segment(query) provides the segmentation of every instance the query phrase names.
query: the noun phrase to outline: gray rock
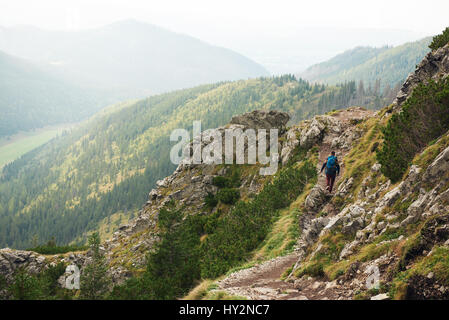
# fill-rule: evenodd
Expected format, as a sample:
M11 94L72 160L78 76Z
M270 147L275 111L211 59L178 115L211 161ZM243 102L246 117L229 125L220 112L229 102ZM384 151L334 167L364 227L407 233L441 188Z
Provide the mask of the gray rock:
M285 127L287 123L290 119L290 116L286 113L273 110L268 111L260 110L254 110L256 111L249 112L242 115L235 116L231 119L230 123L244 126L244 128L256 129L270 129L275 128L279 129L281 133L285 131Z
M298 129L296 128L292 128L287 132L286 137L286 141L283 146L282 148L281 155L282 164L285 165L291 157L293 152L300 142L297 136Z
M376 163L371 167L371 171L376 172L376 173L380 171L381 167L381 164L380 163Z
M359 217L351 221L347 224L343 226L342 231L343 234L350 235L354 234L359 230L363 228L364 224L364 223L363 219Z
M319 141L323 138L323 134L325 127L325 125L321 122L317 120L317 117L315 117L309 126L307 126L302 130L300 138L300 143L301 147L308 148L309 148Z
M350 179L345 179L339 186L337 190L336 196L344 197L348 194L350 189L352 188L354 179L353 178L353 177L348 178Z
M423 180L426 182L430 183L434 182L440 178L441 176L449 171L449 147L446 148L446 149L441 152L429 166L423 176Z
M312 212L318 212L322 207L328 200L329 198L326 192L320 185L319 185L314 186L314 187L306 198L304 205L307 211Z

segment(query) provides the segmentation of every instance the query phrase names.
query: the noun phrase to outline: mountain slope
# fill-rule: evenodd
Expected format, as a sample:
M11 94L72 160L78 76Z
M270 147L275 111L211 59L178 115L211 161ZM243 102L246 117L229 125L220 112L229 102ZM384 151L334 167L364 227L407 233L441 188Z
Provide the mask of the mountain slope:
M54 235L59 243L66 243L83 237L84 232L97 228L98 223L112 215L120 212L129 215L136 211L145 200L149 189L154 186L156 181L172 172L175 166L168 161L171 145L169 141L170 132L177 127L191 130L193 120L201 120L203 129L212 128L226 123L234 115L257 109L279 109L289 113L293 122L348 105L355 95L355 85L350 83L336 87L314 86L290 76L283 76L207 85L160 95L136 102L131 102L105 111L78 129L4 167L0 181L0 244L20 248L29 247L34 236L45 242Z
M213 133L223 135L226 129L233 130L244 128L278 128L280 146L279 169L274 176L259 175L260 163L250 165L196 164L186 160L170 175L159 181L135 219L120 227L110 240L103 242L103 248L115 286L107 297L114 299L171 299L183 296L201 279L206 279L187 298L210 299L236 298L235 294L252 299L449 299L449 117L445 116L449 107L449 44L428 54L409 79L400 91L408 96L399 106L395 103L376 112L357 107L334 111L287 127L288 114L277 111L256 111L233 117L229 124L202 134L203 138ZM0 271L8 283L14 283L14 273L23 266L34 275L51 263L76 264L84 269L89 263L89 252L72 253L64 257L57 255L42 256L32 252L2 249L0 253ZM323 187L324 179L316 175L331 148L337 151L342 170L334 194L329 194ZM409 143L421 144L422 148L413 148L412 161L405 161L405 173L397 180L384 168L397 160L395 145L408 147ZM399 119L407 125L391 131ZM418 132L424 133L419 142L412 139ZM203 139L202 147L211 142Z
M113 96L108 98L108 92L102 92L78 85L47 72L34 64L22 59L11 56L0 51L0 136L10 135L20 130L27 130L64 122L75 122L80 121L114 100Z
M358 81L362 80L366 85L374 83L377 79L381 79L383 85L395 86L399 82L404 81L407 76L422 59L429 50L428 47L432 38L426 38L419 41L407 43L403 45L392 47L373 48L369 47L359 47L345 52L325 62L310 67L299 75L306 80L315 81L333 84L340 82L352 80Z
M131 20L127 20L95 29L73 32L53 32L30 27L4 28L0 30L0 49L13 55L42 63L53 72L69 76L79 82L102 88L108 87L127 93L129 97L136 97L225 80L236 80L268 75L264 68L247 58L228 49L212 46L197 39L185 35L172 32L156 26Z

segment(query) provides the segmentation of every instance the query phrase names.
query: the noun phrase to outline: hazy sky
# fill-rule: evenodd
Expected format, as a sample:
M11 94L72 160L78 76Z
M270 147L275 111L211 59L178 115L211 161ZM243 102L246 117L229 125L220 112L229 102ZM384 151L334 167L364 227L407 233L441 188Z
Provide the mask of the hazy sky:
M281 55L272 50L267 50L270 41L277 40L270 46L278 46L280 51L298 52L298 44L289 46L301 32L304 40L304 33L315 28L347 29L349 34L351 29L380 29L401 31L409 31L408 35L399 38L384 36L384 43L367 38L367 42L359 45L397 44L440 32L449 25L449 0L377 0L373 1L351 0L310 0L306 1L290 0L164 0L38 0L0 0L0 25L4 26L25 25L32 25L47 29L65 30L82 29L101 26L116 21L131 18L165 27L171 30L192 35L210 43L227 47L239 51L256 59L278 59ZM336 47L327 53L323 53L321 59L342 49ZM314 50L308 54L319 60ZM357 39L344 45L359 44ZM312 39L308 46L313 46ZM284 60L289 58L286 53Z

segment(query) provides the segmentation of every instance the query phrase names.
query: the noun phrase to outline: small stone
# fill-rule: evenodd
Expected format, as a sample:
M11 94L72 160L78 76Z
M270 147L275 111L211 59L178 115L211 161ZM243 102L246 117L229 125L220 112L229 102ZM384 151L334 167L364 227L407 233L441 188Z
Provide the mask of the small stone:
M325 287L327 289L329 289L334 288L338 286L336 281L335 280L331 282L328 282Z
M317 281L312 285L313 290L314 289L318 289L321 285L321 283Z
M433 272L429 272L427 276L428 279L432 279L434 277L434 273Z

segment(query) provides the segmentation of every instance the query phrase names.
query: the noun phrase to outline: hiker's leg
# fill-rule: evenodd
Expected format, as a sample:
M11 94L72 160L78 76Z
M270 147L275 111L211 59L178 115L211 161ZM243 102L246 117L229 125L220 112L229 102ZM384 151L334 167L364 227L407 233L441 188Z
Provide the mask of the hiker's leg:
M330 186L331 180L331 176L330 174L326 174L326 185L327 185L326 189L328 190Z
M333 186L335 181L336 175L332 175L331 177L330 175L330 183L329 192L332 192Z

